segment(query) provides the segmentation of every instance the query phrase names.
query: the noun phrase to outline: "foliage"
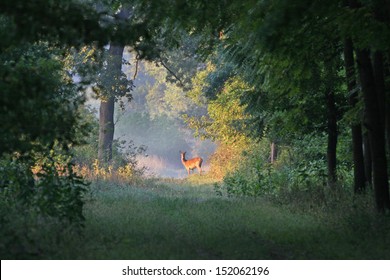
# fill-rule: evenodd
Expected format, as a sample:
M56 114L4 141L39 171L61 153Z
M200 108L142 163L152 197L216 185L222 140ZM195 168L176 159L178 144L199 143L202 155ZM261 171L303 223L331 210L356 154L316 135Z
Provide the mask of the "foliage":
M144 173L147 167L138 167L138 162L134 157L133 161L129 161L128 163L116 167L111 164L101 164L96 158L91 166L85 165L75 165L73 168L74 172L87 179L90 181L115 182L119 182L123 183L134 182L140 179Z
M202 60L199 54L199 49L202 43L202 35L189 34L181 29L173 30L165 25L162 29L163 29L159 35L159 42L158 46L159 50L159 59L154 60L157 66L163 67L167 71L165 80L170 83L179 87L186 92L192 88L192 79L203 65ZM175 42L170 42L171 40Z
M136 46L139 51L145 55L154 51L147 39L150 38L155 22L148 22L142 14L136 13L127 21L115 21L113 16L118 10L123 5L137 6L141 1L123 0L125 1L109 0L92 1L66 0L53 1L47 0L39 0L26 3L22 0L13 1L5 0L0 3L2 27L5 29L10 28L15 32L0 32L5 34L5 40L1 42L0 48L25 42L47 41L56 44L79 47L91 44L96 44L100 47L105 46L109 41L123 44Z
M267 161L268 156L258 147L254 148L260 155L261 160L248 161L240 167L235 166L226 173L225 183L238 193L242 192L254 195L277 192L280 187L290 185L306 188L313 186L322 186L326 175L326 151L325 142L328 122L327 94L334 92L336 112L334 117L338 122L346 111L346 103L345 78L342 69L342 42L337 23L341 12L337 13L340 6L334 1L327 5L305 1L276 1L272 4L268 1L244 1L239 3L226 3L226 13L237 11L224 18L229 22L224 22L217 46L209 57L213 64L199 72L193 83L194 87L190 94L197 102L208 105L208 115L201 118L187 117L187 122L195 129L197 134L227 143L233 147L240 146L241 151L237 151L236 158L246 158L240 155L244 150L251 150L252 139L259 141L263 136L276 144L282 154L289 152L292 158L288 161L280 161L274 166L270 166ZM345 154L351 151L342 144L339 154L339 172L342 176L341 184L347 185L351 183L350 171L352 167L350 160L345 164ZM232 81L239 81L246 86L236 90L231 87ZM213 164L230 166L231 161L217 160ZM231 141L239 132L245 141ZM237 101L235 108L241 107L243 111L236 111L229 104ZM318 156L318 145L321 145L321 157ZM223 115L223 109L230 113ZM343 126L340 131L346 131ZM225 146L222 150L228 150Z
M87 182L86 184L83 178L74 173L73 166L71 162L71 157L66 154L57 153L52 149L48 155L37 155L37 164L39 164L40 170L34 174L36 177L36 189L35 191L37 194L33 201L33 205L39 208L42 214L62 219L66 219L71 223L75 223L81 225L84 220L83 211L83 195L86 190Z
M93 44L89 45L85 44L79 48L71 47L66 48L66 52L64 58L63 56L64 69L78 87L79 91L83 92L88 90L92 85L96 83L97 75L102 67L103 60L104 56L104 52L95 45Z
M102 44L110 35L102 31L111 29L101 27L99 22L100 14L78 1L37 1L26 3L22 1L2 1L0 5L0 33L5 35L0 45L0 62L2 66L0 70L1 109L0 118L1 126L0 131L1 191L2 203L20 205L24 211L35 213L37 219L51 218L65 225L72 224L80 227L83 223L83 194L87 184L73 172L69 149L82 142L84 136L89 129L89 125L81 116L80 107L84 99L77 91L77 87L72 81L72 75L66 57L68 50L66 46L70 44L80 48L81 44L99 40Z
M210 165L209 176L217 180L221 180L230 173L235 171L239 165L242 159L241 155L243 151L244 147L227 145L223 143L219 143L215 151L210 155L209 160Z
M1 102L3 110L0 115L0 120L2 124L0 131L1 138L0 143L1 148L2 176L1 186L3 198L19 201L29 208L37 209L40 214L54 217L81 225L83 221L82 208L82 195L86 184L78 176L73 173L68 151L70 146L79 143L89 126L80 116L79 108L84 99L77 93L76 88L62 69L63 65L59 60L60 56L59 50L40 42L40 44L26 44L19 48L13 48L1 53L0 58L4 66L0 70L2 78L0 85L2 92ZM34 173L29 169L37 164L41 168Z
M118 101L122 98L126 98L130 102L132 98L131 91L133 90L134 86L133 80L128 80L125 74L119 68L122 64L122 56L109 54L105 51L102 59L104 62L100 69L94 82L94 86L92 88L97 97L101 100L106 100L112 96Z
M87 185L82 178L73 173L73 168L69 156L58 150L50 150L48 154L40 152L34 154L31 159L17 157L2 157L1 164L0 174L2 178L0 187L1 191L2 203L13 203L17 205L21 204L25 210L29 209L39 215L56 218L65 223L71 223L78 226L82 226L84 220L83 211L83 195ZM34 166L31 171L32 163Z
M75 94L75 87L61 70L62 64L53 54L54 50L43 44L27 45L20 48L15 48L1 54L0 58L4 65L0 70L1 79L0 86L3 93L1 98L2 110L0 117L1 127L0 154L16 151L22 154L27 153L32 149L45 149L45 145L50 145L54 139L58 139L65 144L71 143L77 134L86 129L85 125L79 119L77 110L84 98Z
M234 77L224 82L219 91L215 93L215 98L207 103L207 115L200 118L188 116L184 116L187 123L194 129L197 136L208 138L235 146L244 146L248 140L246 136L246 121L249 117L245 112L246 106L241 104L240 100L240 96L247 94L252 89L238 77ZM198 102L205 98L204 93L209 84L206 80L213 71L213 67L209 67L200 72L194 80L194 88L187 94Z
M1 226L0 231L0 259L35 259L54 254L67 235L74 237L80 235L79 231L76 231L66 223L57 219L46 216L42 216L36 209L32 209L22 205L13 203L8 203L3 201L0 205Z
M157 67L151 63L144 63L144 70L152 79L145 86L147 87L146 104L146 110L152 119L155 119L161 117L176 120L180 123L180 117L182 113L196 110L194 104L186 96L184 89L176 82L171 79L173 79L168 71L164 68L160 66Z
M270 164L269 159L269 140L265 139L245 150L240 157L238 166L224 177L223 183L218 186L218 192L229 195L260 196L264 196L277 198L287 196L292 198L295 194L298 198L302 192L313 193L314 196L321 196L326 185L326 178L327 174L326 165L326 135L305 135L300 139L296 139L291 145L279 147L279 154L278 159L274 164ZM337 172L340 177L340 187L347 191L352 184L353 178L350 157L340 157ZM340 155L344 154L348 155L349 146L345 146L339 145ZM342 135L341 142L347 139L347 135Z
M232 195L257 196L271 194L277 192L280 185L273 184L273 176L271 176L274 172L274 166L270 165L268 159L268 150L267 148L269 144L268 140L265 139L258 144L252 144L250 148L248 147L241 152L236 168L229 173L227 173L223 180L222 186L227 195Z
M78 46L85 43L90 43L95 41L106 42L111 34L110 30L113 26L107 26L104 28L99 24L100 16L95 10L80 1L52 1L42 0L26 2L21 0L11 1L5 0L0 3L1 16L2 20L15 31L8 34L5 41L2 42L3 46L12 45L20 42L49 41L53 42L58 41L68 44Z

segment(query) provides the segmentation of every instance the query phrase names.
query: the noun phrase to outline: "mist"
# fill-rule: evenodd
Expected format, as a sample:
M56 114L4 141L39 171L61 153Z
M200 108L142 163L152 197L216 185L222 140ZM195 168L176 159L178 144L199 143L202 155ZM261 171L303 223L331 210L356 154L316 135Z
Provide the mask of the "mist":
M136 77L133 82L132 99L128 100L124 98L117 102L115 112L115 128L114 139L122 143L121 147L123 153L128 153L127 149L145 148L145 152L137 154L138 166L147 168L146 175L151 176L175 178L183 178L187 176L187 172L181 163L180 151L187 151L187 158L202 157L203 161L202 171L207 172L209 168L208 158L215 150L216 144L209 140L202 140L194 136L194 133L183 120L183 114L193 115L198 114L201 108L190 99L182 88L171 81L167 81L168 72L165 68L156 66L156 64L144 61L139 61ZM123 64L122 70L130 81L134 77L135 59L130 50L126 50L123 57L128 63ZM95 98L90 91L87 95L87 105L99 112L100 101Z

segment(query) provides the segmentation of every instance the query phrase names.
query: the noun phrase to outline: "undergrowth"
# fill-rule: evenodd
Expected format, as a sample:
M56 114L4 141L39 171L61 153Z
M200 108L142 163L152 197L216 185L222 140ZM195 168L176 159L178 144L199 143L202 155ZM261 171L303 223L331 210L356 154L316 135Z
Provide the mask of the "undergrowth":
M166 179L148 179L139 184L100 180L93 181L85 198L86 202L84 210L85 226L81 232L72 231L61 227L54 221L43 219L36 213L21 211L17 208L1 208L2 213L10 213L6 221L2 214L2 226L0 230L2 259L143 259L389 259L390 254L387 249L390 244L389 228L390 222L388 217L375 215L370 194L353 199L347 204L341 194L337 194L336 199L330 194L301 193L298 200L296 193L293 201L287 194L280 198L223 196L216 192L212 181L201 185L198 180L207 181L207 177L194 176L182 180ZM327 200L327 204L312 202L318 194L319 201ZM4 247L5 239L8 246Z

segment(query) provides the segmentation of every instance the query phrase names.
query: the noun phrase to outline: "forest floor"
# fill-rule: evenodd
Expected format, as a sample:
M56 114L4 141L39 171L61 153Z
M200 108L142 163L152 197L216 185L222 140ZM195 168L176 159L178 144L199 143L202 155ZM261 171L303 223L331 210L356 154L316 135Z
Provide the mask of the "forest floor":
M20 256L24 258L55 259L390 259L390 233L388 219L384 224L359 215L352 216L346 213L339 216L302 211L261 198L219 196L211 183L200 183L189 180L169 179L160 179L142 182L136 186L109 183L101 181L92 184L85 208L86 223L81 235L60 229L54 234L43 226L35 235L34 245L40 249L33 249L36 254L29 256ZM61 236L61 243L54 236ZM5 259L14 257L5 255Z
M90 200L85 208L86 226L84 236L71 239L56 258L86 259L390 259L390 231L360 217L359 221L347 215L336 219L332 216L295 211L260 198L237 197L233 198L219 196L213 188L212 184L199 184L177 179L154 181L139 187L123 186L108 186L104 184L94 185Z

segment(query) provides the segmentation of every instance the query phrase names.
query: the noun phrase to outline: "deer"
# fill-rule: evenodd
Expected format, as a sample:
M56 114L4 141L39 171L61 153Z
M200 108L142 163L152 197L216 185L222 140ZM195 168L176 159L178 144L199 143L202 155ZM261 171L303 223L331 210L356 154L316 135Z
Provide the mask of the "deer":
M187 160L185 157L186 152L181 152L180 150L182 164L183 164L186 169L188 173L189 176L190 174L190 170L197 168L199 172L199 175L201 175L202 169L201 171L201 167L203 160L203 159L199 157L197 157Z

